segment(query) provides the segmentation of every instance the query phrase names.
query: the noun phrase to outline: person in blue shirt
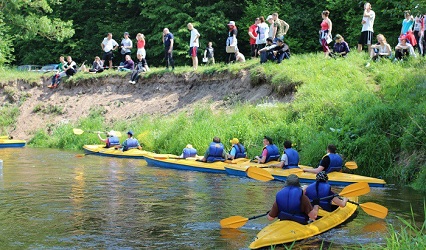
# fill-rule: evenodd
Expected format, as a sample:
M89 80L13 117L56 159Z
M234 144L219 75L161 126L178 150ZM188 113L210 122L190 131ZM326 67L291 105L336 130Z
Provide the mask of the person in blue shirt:
M170 32L168 28L164 28L163 33L163 42L165 50L166 69L169 69L169 66L171 66L173 71L174 69L173 51L174 41L174 37L172 33Z
M238 138L234 138L229 142L232 144L232 148L228 156L228 159L232 159L231 160L239 158L246 158L246 151L243 145L240 143Z
M115 148L121 148L124 150L122 151L127 151L127 150L136 148L140 150L142 149L142 148L139 143L138 140L133 137L133 131L131 130L130 129L127 133L128 137L122 144L122 145L115 146Z
M279 167L284 169L299 168L298 163L299 165L299 155L297 151L292 148L292 142L288 140L284 142L284 150L280 163L271 165L270 167Z

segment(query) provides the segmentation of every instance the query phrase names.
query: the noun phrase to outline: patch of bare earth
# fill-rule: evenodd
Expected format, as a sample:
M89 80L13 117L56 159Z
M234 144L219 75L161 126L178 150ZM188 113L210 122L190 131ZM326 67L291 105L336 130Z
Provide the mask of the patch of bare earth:
M41 83L31 87L28 83L20 81L8 83L7 87L16 89L15 103L22 96L26 96L20 107L20 114L14 130L9 133L16 138L30 139L35 132L40 129L48 129L50 124L55 125L61 123L73 122L88 115L91 108L103 108L109 121L129 119L143 114L156 115L166 115L182 111L191 111L196 105L208 105L213 109L225 109L237 101L254 103L265 102L286 102L292 99L293 94L283 95L278 95L271 85L265 84L253 87L250 82L249 73L244 71L237 76L225 73L209 75L203 75L192 73L177 75L170 73L148 79L140 79L138 83L133 85L128 82L129 76L124 78L119 76L104 78L94 78L83 80L77 83L65 84L56 89L49 89L50 79L44 79ZM14 102L4 93L0 97L5 102ZM3 87L0 93L5 92Z

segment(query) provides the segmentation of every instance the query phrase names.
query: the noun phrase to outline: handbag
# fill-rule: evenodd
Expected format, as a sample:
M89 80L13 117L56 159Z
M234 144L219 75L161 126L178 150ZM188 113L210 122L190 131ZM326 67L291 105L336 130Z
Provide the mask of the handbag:
M226 52L229 53L235 53L236 51L236 46L234 45L230 46L226 46Z

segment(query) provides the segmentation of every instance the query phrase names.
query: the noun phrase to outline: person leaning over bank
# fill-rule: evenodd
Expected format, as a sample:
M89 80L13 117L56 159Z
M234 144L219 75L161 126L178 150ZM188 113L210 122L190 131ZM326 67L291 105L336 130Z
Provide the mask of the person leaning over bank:
M284 169L299 168L298 163L299 165L299 155L297 151L292 148L292 142L288 140L284 142L284 150L280 163L276 164L270 165L270 167L279 167Z
M133 137L133 131L131 130L130 129L127 133L128 137L122 144L122 145L115 146L115 148L121 148L124 150L122 151L127 151L127 150L136 148L140 150L142 149L142 148L139 143L137 139Z
M232 159L231 160L239 158L246 158L246 151L243 145L240 143L238 138L234 138L229 142L232 144L232 148L228 156L228 159Z
M267 216L268 220L272 221L277 217L281 220L291 220L303 224L307 224L310 219L315 220L318 214L319 206L317 205L312 206L309 199L303 192L300 186L299 178L294 174L290 174L287 178L284 188L277 193L275 201L270 211Z
M119 146L120 144L119 138L116 136L115 132L111 130L111 131L106 133L107 137L104 139L100 136L100 132L97 133L99 140L105 143L105 148L111 148L109 147Z
M340 155L336 153L336 146L332 144L329 144L327 148L327 153L321 160L318 167L314 169L303 169L304 172L309 172L317 174L322 171L325 171L326 173L335 172L340 172L342 169L343 164L343 160Z

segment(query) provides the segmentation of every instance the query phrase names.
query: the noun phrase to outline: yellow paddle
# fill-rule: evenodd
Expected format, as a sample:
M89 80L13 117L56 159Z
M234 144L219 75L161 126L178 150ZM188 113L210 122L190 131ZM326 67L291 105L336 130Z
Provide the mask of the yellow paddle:
M347 201L351 203L357 205L361 207L363 211L372 216L383 219L386 217L388 213L388 209L385 207L376 203L371 202L367 202L362 204L349 200Z
M107 132L97 131L85 131L80 129L74 128L73 131L74 134L79 135L83 134L84 132L95 133L105 133ZM117 131L113 131L117 137L121 137L122 136L121 132Z
M334 196L347 196L352 197L364 195L370 191L370 188L367 183L363 182L359 182L361 183L356 183L349 185L343 189L340 193L335 195L321 198L321 200L330 198ZM249 220L255 219L260 217L265 216L270 212L268 211L267 213L247 218L240 216L233 216L220 220L220 224L222 228L237 228L241 227ZM372 205L368 203L363 204L359 204L351 202L358 205L368 210L371 215L373 214L373 210L377 214L382 214L383 212L377 206L379 204ZM380 216L375 216L378 217Z
M345 165L346 168L353 170L358 168L358 164L357 166L356 162L352 161L348 161L350 162L346 162Z

